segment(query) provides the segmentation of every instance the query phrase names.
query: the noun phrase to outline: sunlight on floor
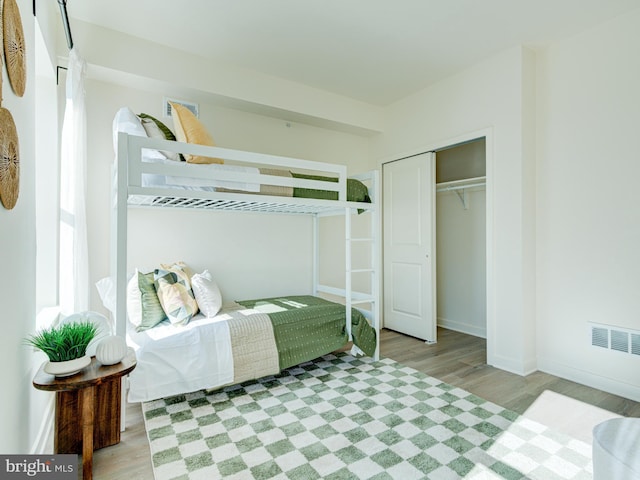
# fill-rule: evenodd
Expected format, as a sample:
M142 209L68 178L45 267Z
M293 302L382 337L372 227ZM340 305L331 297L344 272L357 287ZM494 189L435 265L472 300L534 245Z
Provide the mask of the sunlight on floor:
M513 469L529 478L549 479L554 478L592 478L593 473L592 456L592 431L597 424L612 418L619 418L620 415L546 389L534 402L495 442L486 452L493 461L497 460L503 463L507 469ZM474 468L464 479L471 480L504 479L507 472L497 472L487 467L487 460L477 462Z
M592 443L592 431L597 424L612 418L619 418L620 415L552 391L544 390L526 412L522 415L555 430L566 434L590 444Z
M584 442L552 430L546 426L524 417L520 417L495 439L495 443L486 451L489 459L479 460L472 471L463 478L470 480L499 479L519 477L518 473L526 478L541 480L563 479L578 478L583 479L592 478L591 445ZM497 460L503 464L500 468L492 464ZM500 472L488 468L489 463Z

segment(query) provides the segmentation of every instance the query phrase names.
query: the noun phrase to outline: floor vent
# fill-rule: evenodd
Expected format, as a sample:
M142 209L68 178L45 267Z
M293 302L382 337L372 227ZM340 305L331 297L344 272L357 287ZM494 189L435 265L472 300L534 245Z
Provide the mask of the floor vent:
M198 104L181 100L170 98L165 97L163 105L163 115L166 117L171 117L172 112L172 108L169 102L175 103L181 105L185 107L189 110L197 117L199 117L199 109Z
M636 355L640 355L640 331L636 331L628 329L598 324L590 324L590 333L591 345L593 346Z

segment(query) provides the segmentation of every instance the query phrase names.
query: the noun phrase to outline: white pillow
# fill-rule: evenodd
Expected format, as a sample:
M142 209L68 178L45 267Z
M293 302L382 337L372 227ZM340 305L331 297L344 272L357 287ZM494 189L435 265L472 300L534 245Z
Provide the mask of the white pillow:
M219 288L208 270L206 270L201 273L195 274L191 277L191 286L199 308L206 317L213 317L220 311L222 304L222 297Z
M132 110L127 107L121 107L115 115L113 122L113 140L114 150L117 154L117 148L118 132L123 132L132 135L147 137L147 134L139 118L134 114Z
M115 317L116 304L116 300L115 283L113 282L111 277L104 277L96 282L96 287L104 307Z
M141 294L138 281L138 271L136 270L134 275L130 279L127 284L126 296L127 314L129 321L136 326L141 325L142 313L142 309ZM96 282L96 286L103 304L111 313L115 319L116 313L116 299L115 284L110 277L106 277Z
M134 274L129 281L127 285L126 297L127 313L128 320L136 327L140 326L142 322L142 308L141 293L139 288L138 275L138 270L136 269Z
M117 155L117 141L119 132L123 132L128 134L137 136L148 137L147 133L142 124L138 116L128 107L122 107L116 114L114 118L112 127L113 131L113 141L114 151ZM156 150L150 149L142 149L142 156L144 160L150 161L166 159L166 157Z

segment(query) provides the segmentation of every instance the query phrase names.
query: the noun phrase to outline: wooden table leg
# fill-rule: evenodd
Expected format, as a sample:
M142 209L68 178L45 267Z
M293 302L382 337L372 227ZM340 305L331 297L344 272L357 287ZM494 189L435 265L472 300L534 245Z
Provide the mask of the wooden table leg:
M82 452L83 474L83 480L92 480L93 440L94 414L95 386L85 387L81 392L82 398L81 419L82 417Z

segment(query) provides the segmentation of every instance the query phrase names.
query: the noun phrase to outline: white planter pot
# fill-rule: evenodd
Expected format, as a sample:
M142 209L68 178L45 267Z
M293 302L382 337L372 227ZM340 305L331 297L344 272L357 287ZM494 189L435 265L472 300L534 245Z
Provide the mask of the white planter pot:
M48 361L44 368L45 372L58 377L71 376L80 371L91 363L91 357L87 355L68 361L54 362Z

